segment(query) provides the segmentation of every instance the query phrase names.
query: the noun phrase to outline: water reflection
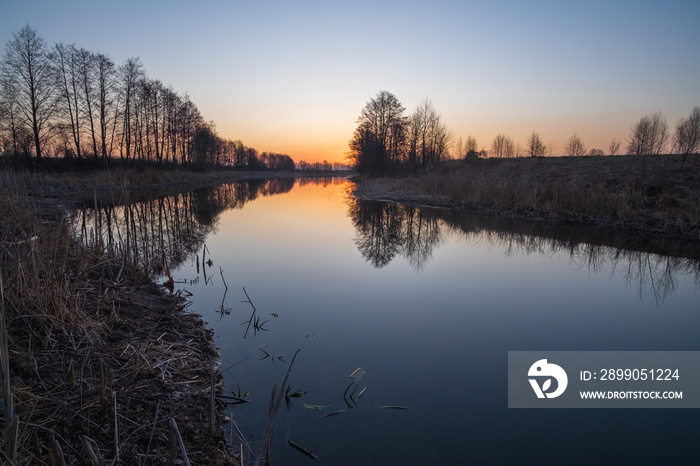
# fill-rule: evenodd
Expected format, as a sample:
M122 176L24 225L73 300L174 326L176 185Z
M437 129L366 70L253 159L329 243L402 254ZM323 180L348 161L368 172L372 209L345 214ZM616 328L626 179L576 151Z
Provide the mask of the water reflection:
M563 252L569 254L572 268L586 268L593 272L606 272L612 277L621 274L629 287L637 287L640 298L649 297L659 304L676 289L678 276L687 274L694 277L696 284L700 282L700 245L681 243L665 237L648 238L628 233L606 233L570 226L554 225L542 222L525 222L516 219L484 216L446 210L351 198L348 201L350 217L357 232L355 242L362 256L376 268L384 267L397 256L405 258L416 271L421 271L446 234L462 234L468 244L486 244L503 250L506 255L529 254L550 255Z
M398 255L406 257L415 270L420 270L432 255L433 249L439 244L441 237L438 217L422 209L400 204L361 200L352 198L349 202L350 208L349 213L358 234L355 242L363 257L377 268L384 267Z
M86 244L114 250L128 262L142 267L155 277L170 276L170 271L178 268L190 255L201 249L207 237L216 227L220 213L230 209L238 209L262 196L270 196L289 192L296 184L305 185L312 183L324 186L337 182L330 178L280 178L276 179L251 180L198 188L191 191L172 194L139 192L121 192L116 198L113 194L96 198L90 202L84 202L82 207L73 212L72 223L75 235ZM207 267L202 258L202 266Z

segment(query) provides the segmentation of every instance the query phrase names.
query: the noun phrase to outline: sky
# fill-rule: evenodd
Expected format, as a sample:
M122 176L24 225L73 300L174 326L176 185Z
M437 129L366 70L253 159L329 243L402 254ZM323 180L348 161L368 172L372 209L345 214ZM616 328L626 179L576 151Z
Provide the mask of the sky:
M394 94L410 114L422 100L428 98L456 138L474 135L480 148L488 149L495 135L504 133L523 146L533 130L560 155L567 140L575 133L591 148L607 150L613 137L624 142L632 124L646 114L662 112L673 131L677 122L700 103L700 0L510 1L265 1L190 1L0 0L0 43L3 48L14 33L27 24L51 45L62 41L108 55L117 65L132 57L140 57L149 78L158 79L182 95L188 94L206 120L214 121L220 137L238 139L258 150L289 154L294 160L342 162L363 106L383 89Z

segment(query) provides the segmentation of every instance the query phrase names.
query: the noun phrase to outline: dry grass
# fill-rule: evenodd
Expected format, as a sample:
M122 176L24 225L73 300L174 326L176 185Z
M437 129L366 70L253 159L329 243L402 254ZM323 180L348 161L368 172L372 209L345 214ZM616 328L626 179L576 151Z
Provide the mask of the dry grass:
M119 168L111 170L99 170L87 172L73 172L51 173L37 171L15 170L5 167L0 167L0 190L14 191L19 187L28 195L35 198L56 199L54 198L84 199L92 196L129 190L158 190L166 193L177 192L197 186L211 185L240 180L297 177L317 177L320 173L310 172L296 172L213 170L198 172L180 168L168 169L151 169ZM329 175L321 173L324 177Z
M444 164L434 171L409 177L363 180L358 191L370 197L383 197L393 200L413 200L421 203L549 220L575 222L599 227L671 234L696 239L700 238L700 155L687 156L665 156L648 156L527 158L517 159L482 159L470 161L453 161Z
M173 419L190 459L197 464L232 464L230 455L219 447L224 444L219 420L210 417L211 392L221 390L221 377L213 370L217 356L212 344L212 336L199 316L184 311L185 302L177 296L168 295L144 273L95 244L86 246L72 240L61 214L38 208L18 192L0 188L0 272L3 296L1 313L9 355L2 368L3 398L14 407L13 423L1 422L0 464L89 464L114 461L118 464L170 464L183 453L176 446ZM14 422L18 430L9 429Z

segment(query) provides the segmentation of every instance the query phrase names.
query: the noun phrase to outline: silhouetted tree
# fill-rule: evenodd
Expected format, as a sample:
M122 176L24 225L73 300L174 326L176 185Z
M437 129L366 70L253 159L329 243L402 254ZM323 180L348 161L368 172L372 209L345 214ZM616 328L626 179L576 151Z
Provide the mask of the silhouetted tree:
M438 163L447 156L452 136L441 118L428 99L424 99L417 107L413 114L408 118L409 126L408 136L409 140L408 144L409 150L409 163L413 166L419 164L424 167Z
M673 142L673 152L686 155L698 152L700 148L700 107L695 107L690 114L688 118L681 118L678 123L676 129Z
M209 163L258 170L294 170L295 164L289 155L266 153L261 154L237 141L226 141L217 135L213 123L206 122L197 107L186 94L181 96L158 80L148 78L139 59L130 58L117 68L108 56L71 45L57 44L49 49L33 29L26 25L6 45L0 65L0 152L31 156L32 149L39 159L45 155L57 155L62 151L66 158L74 156L81 158L91 152L96 161L108 161L117 150L123 164L146 163L170 163L193 167L202 167ZM401 155L402 120L391 120L390 112L384 116L381 105L376 108L380 131L376 134L387 142L386 153L391 164ZM363 113L369 120L372 108ZM386 103L383 94L378 102ZM389 117L388 123L381 119L385 116ZM322 166L332 167L327 161ZM391 98L387 108L391 110Z
M394 163L400 161L406 138L406 119L403 114L405 109L394 95L386 91L380 91L375 98L370 100L363 109L357 121L358 125L349 144L350 151L348 158L359 172L375 174L383 173L390 169Z
M537 132L533 131L527 142L527 150L530 157L541 157L545 155L546 147L542 140Z
M464 157L478 157L479 153L477 141L475 137L470 134L467 138L465 146L465 152Z
M615 156L619 152L620 146L621 145L620 141L615 138L613 138L609 146L609 151L611 156Z
M628 136L628 141L627 153L639 155L644 154L660 154L664 152L668 141L668 124L660 112L653 114L644 116L633 125Z
M116 69L114 63L106 56L98 53L95 57L96 65L96 81L98 116L98 120L101 156L106 161L111 155L111 141L113 141L113 137L118 110L115 93L116 87ZM110 141L110 148L108 149L107 141Z
M9 151L10 146L12 149L12 154L15 155L19 153L21 126L18 113L18 105L15 96L7 80L0 74L0 139L2 137L3 153Z
M13 34L12 38L6 45L2 61L0 65L0 79L4 85L0 89L3 93L3 99L12 103L16 111L16 125L26 127L32 135L37 160L41 159L43 149L49 139L51 127L49 123L54 114L56 81L51 61L51 55L44 40L38 36L37 32L27 25L18 32Z
M493 157L504 158L510 158L515 156L515 146L512 139L508 136L500 133L494 138L491 145Z
M123 101L122 122L122 126L120 148L120 152L122 159L128 162L133 154L133 138L132 117L135 112L136 104L136 96L137 84L144 75L143 67L139 58L129 58L120 67L118 71L119 75L119 91Z
M68 156L73 153L79 158L82 158L81 129L82 105L83 101L81 87L79 83L79 75L76 45L66 45L59 43L54 46L54 68L59 90L58 116L64 122L61 129L70 129L70 147L68 138L64 138L63 144L64 148L64 154Z
M576 133L569 138L568 143L564 146L565 154L568 156L582 156L586 155L586 149L585 145L580 137Z

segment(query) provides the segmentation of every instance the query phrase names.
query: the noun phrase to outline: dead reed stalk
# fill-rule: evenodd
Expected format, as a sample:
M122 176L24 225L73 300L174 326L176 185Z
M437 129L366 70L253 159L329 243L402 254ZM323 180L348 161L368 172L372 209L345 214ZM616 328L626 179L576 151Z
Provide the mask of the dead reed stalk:
M180 437L190 460L199 464L233 464L234 457L227 451L218 451L224 438L219 421L221 375L212 372L211 332L199 316L186 311L186 303L178 295L169 295L139 268L130 265L124 254L111 253L104 243L100 244L98 228L92 243L86 246L74 241L64 224L62 212L38 206L14 191L0 190L0 358L6 423L0 438L0 451L7 464L100 464L116 461L125 464L138 464L146 457L150 464L167 464L169 431L167 420L177 412ZM202 416L199 406L212 403L212 389L215 408Z

